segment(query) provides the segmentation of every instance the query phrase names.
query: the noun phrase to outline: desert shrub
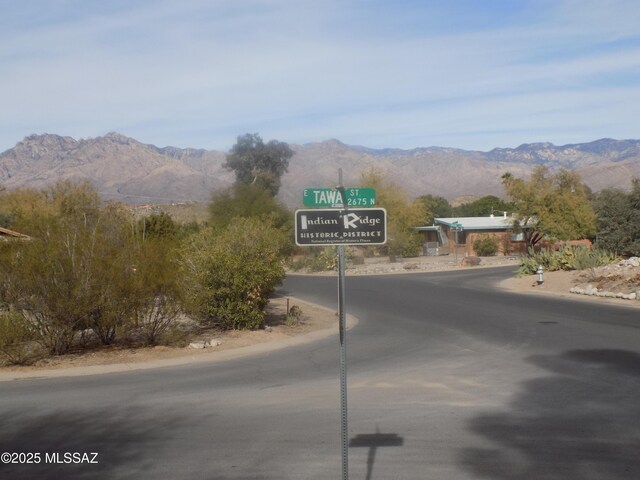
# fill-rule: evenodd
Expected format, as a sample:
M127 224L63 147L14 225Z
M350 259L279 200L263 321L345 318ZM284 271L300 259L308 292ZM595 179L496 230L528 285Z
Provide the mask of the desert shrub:
M302 309L296 305L292 305L286 315L285 324L289 326L294 326L299 324L302 318Z
M193 332L189 329L184 327L183 325L179 325L174 322L174 324L168 327L162 334L159 341L160 344L165 345L183 348L188 346L191 341L191 336Z
M135 326L142 335L147 345L153 345L157 344L162 335L175 325L176 320L180 312L178 305L172 297L164 295L159 295L154 298L147 297L139 303L136 309Z
M477 239L473 243L473 248L478 256L491 256L496 255L499 249L499 243L495 236L491 235L489 236L483 236Z
M560 250L556 251L545 249L536 252L530 248L526 256L522 258L520 266L518 270L518 274L523 275L535 274L539 265L543 267L544 271L573 270L593 269L599 266L603 266L612 263L616 260L616 256L608 251L600 249L589 249L583 246L575 246L565 245Z
M235 218L223 231L217 232L212 229L204 230L190 239L184 251L181 262L184 279L184 300L187 310L202 322L226 329L259 329L264 324L264 312L271 294L284 278L284 270L280 253L283 245L288 241L281 231L262 219L254 218Z
M4 357L7 362L11 364L22 365L29 363L38 357L38 350L33 343L35 336L31 327L20 314L14 312L0 311L0 355Z
M139 220L137 224L138 235L144 240L148 239L167 238L173 238L177 236L179 229L179 227L170 215L164 211L159 213L154 213Z
M400 249L400 253L402 257L407 258L418 257L422 252L423 247L422 244L422 236L414 232L409 232L405 237L403 241Z
M89 339L97 338L104 345L112 344L122 332L135 332L142 335L147 343L155 343L162 332L171 326L177 314L177 280L173 246L177 243L175 226L167 215L152 216L147 225L138 232L130 209L120 204L100 205L98 195L89 185L64 182L41 192L29 192L2 199L11 209L32 238L26 242L8 242L0 247L0 257L3 267L0 271L0 298L21 314L37 341L51 354L63 354L79 343L82 347Z
M335 247L328 246L326 247L311 247L306 250L304 257L291 263L291 268L297 271L300 270L305 270L313 272L337 270L338 264L338 259Z
M302 258L289 263L289 267L294 271L305 270L309 272L337 271L338 267L338 258L337 251L335 246L326 246L324 247L309 247L305 249L305 254ZM345 261L346 265L359 265L364 264L364 258L355 255L355 250L351 247L345 246Z
M12 223L13 220L11 215L7 213L1 212L0 213L0 227L9 228Z
M81 223L56 219L43 219L38 234L29 242L25 242L13 249L5 265L4 278L8 302L21 312L32 326L37 340L52 354L64 354L71 348L76 332L86 329L92 315L96 315L102 303L100 288L105 279L98 272L98 264L105 265L109 263L107 252L97 253L101 246L95 231L85 228Z
M125 209L112 206L100 207L96 193L85 184L61 183L41 193L42 209L21 212L20 220L32 237L29 242L15 242L2 250L3 269L0 273L3 299L16 310L20 312L31 327L37 341L51 354L62 354L68 352L79 333L91 329L102 342L108 344L114 340L117 328L126 316L114 308L124 305L118 296L124 288L126 264L127 239L131 230Z
M578 250L578 253L573 262L573 269L578 270L589 270L589 275L591 279L596 277L595 269L600 266L608 265L615 262L617 260L617 256L607 250L599 249L593 249L591 250L583 248Z
M181 312L179 283L176 272L178 268L171 242L158 238L157 239L138 242L135 246L135 270L131 276L130 302L133 325L137 333L141 334L146 344L153 345L157 343L165 332L174 327L178 316Z

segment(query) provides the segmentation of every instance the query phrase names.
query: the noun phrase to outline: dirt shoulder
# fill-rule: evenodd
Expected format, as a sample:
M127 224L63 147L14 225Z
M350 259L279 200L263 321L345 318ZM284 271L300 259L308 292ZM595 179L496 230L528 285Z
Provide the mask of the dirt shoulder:
M640 308L640 301L635 293L640 291L640 266L627 265L622 262L620 263L597 268L593 270L544 272L544 283L538 284L536 275L520 277L515 276L501 282L497 287L517 293L542 295L562 297L577 301L586 301L613 304L635 308Z
M293 298L289 298L289 306L296 305L302 309L302 318L297 325L286 325L284 321L287 305L287 297L276 297L271 301L267 311L267 328L263 330L243 332L234 331L226 332L205 333L193 341L208 342L214 346L207 348L175 347L161 346L138 348L106 347L102 349L44 359L33 365L25 366L9 366L0 368L0 381L89 375L155 368L179 365L221 361L297 345L338 334L337 312ZM355 317L347 315L347 329L351 328L358 323Z

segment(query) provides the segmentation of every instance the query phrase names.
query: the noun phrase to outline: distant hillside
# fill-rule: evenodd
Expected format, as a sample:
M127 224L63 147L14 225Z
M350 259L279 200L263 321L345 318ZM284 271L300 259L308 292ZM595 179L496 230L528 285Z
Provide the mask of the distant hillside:
M290 145L295 153L284 177L280 197L290 206L300 206L302 189L306 187L326 187L335 185L339 168L343 169L345 185L356 185L361 172L369 168L378 169L413 196L429 193L451 199L464 195L503 195L499 177L507 170L518 176L526 176L536 164L548 165L552 170L561 167L577 170L593 191L608 187L628 188L632 177L640 177L640 140L622 140L603 139L588 143L560 146L544 143L525 144L513 149L497 148L488 152L468 151L450 148L433 147L408 150L394 149L376 149L346 145L336 140L302 145ZM61 179L89 179L104 198L134 203L163 203L208 200L212 192L231 186L234 179L233 173L222 168L226 153L200 149L168 147L159 148L116 133L110 133L102 137L77 140L50 134L30 136L0 155L0 184L8 188L29 187L40 188Z
M58 180L71 179L89 179L105 199L113 199L133 203L163 203L181 201L202 201L208 198L213 190L227 187L233 180L233 174L222 168L225 153L193 149L161 148L144 144L116 133L110 133L102 137L79 140L50 134L29 136L13 148L0 154L0 181L6 188L27 187L41 188Z

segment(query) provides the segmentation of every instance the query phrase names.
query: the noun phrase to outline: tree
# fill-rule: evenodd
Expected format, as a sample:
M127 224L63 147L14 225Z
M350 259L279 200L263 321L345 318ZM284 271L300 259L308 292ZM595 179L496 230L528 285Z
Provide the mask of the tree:
M423 210L423 218L422 225L428 225L433 223L435 218L450 217L452 212L452 208L449 202L445 198L438 196L434 196L429 194L418 197L417 200Z
M420 234L413 229L422 223L424 216L424 211L420 202L410 200L399 186L385 179L382 173L374 169L370 169L362 174L360 182L362 186L373 188L376 192L376 202L378 206L383 207L387 210L387 244L386 249L390 255L416 256L420 253L422 241Z
M281 183L281 177L288 170L289 159L293 156L293 152L286 143L272 140L265 144L260 136L256 134L246 134L237 138L237 143L232 147L231 152L227 157L224 166L236 173L236 184L255 185L263 187L274 196L278 193Z
M177 236L179 228L178 226L169 214L164 211L158 214L154 214L141 218L138 222L138 233L143 240L150 238L165 238L169 239L174 238Z
M577 173L561 169L555 174L551 174L546 166L537 166L528 181L513 177L509 172L502 175L502 182L509 197L514 205L516 213L514 228L523 232L528 246L532 247L545 237L551 240L567 240L593 237L596 233L595 214L587 196L587 191Z
M209 216L208 223L218 229L222 229L227 227L233 219L238 217L247 218L253 217L271 221L274 226L280 228L292 222L292 216L288 209L267 190L260 186L239 184L228 190L216 193L212 197L208 208Z
M480 198L472 202L462 204L453 208L453 216L466 217L471 217L488 216L495 213L495 214L500 215L505 211L510 212L514 210L514 205L499 198L493 195L489 195Z
M627 256L640 256L640 179L633 179L632 184L632 190L628 193L618 189L604 189L595 196L593 203L597 219L597 239L599 247Z
M237 184L229 190L214 194L208 208L209 212L208 224L217 231L223 231L237 218L247 219L252 218L257 219L281 231L289 241L281 245L283 249L281 253L286 254L292 252L293 246L293 216L284 204L272 196L270 192L261 186L255 185L247 185Z

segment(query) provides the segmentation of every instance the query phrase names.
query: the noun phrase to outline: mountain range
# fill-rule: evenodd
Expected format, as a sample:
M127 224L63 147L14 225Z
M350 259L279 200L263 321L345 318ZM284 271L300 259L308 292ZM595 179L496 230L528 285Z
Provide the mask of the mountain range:
M528 175L535 165L546 165L551 169L565 168L577 171L592 190L596 191L609 187L628 189L633 177L640 178L640 140L599 139L593 142L559 146L548 143L524 144L516 148L498 148L485 152L438 147L408 149L376 149L347 145L335 139L301 145L289 144L295 154L290 161L288 172L283 176L280 197L290 207L300 206L303 188L335 186L338 179L338 169L342 167L345 186L357 186L360 174L370 168L375 168L413 197L426 194L439 195L451 200L460 196L504 195L499 177L506 171L521 177ZM206 202L212 193L230 186L234 180L234 174L223 167L225 152L190 148L156 147L113 132L100 137L77 140L71 137L48 134L28 136L14 147L0 154L0 185L10 189L24 187L41 188L60 180L90 180L104 199L136 203Z

